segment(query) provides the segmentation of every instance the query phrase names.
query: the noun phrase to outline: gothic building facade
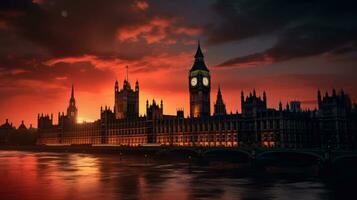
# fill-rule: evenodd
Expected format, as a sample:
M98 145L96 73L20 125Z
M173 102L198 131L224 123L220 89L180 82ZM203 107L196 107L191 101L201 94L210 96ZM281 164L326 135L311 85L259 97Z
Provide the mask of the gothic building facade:
M356 135L357 113L351 102L349 96L341 91L338 95L334 90L332 96L326 95L322 97L318 91L318 110L302 110L297 100L283 107L281 102L276 109L267 107L267 95L264 90L260 97L255 90L246 95L241 90L241 113L227 113L222 94L221 88L218 89L213 113L211 115L210 102L211 80L210 72L204 61L204 57L199 44L194 59L194 63L188 75L190 111L190 117L184 117L184 111L180 108L175 115L165 115L163 109L163 102L158 103L154 100L146 103L146 112L145 116L139 116L139 83L136 81L134 90L131 86L127 77L120 90L117 80L114 86L114 108L106 107L100 109L100 119L90 123L76 123L77 109L75 105L74 91L73 87L67 114L59 113L58 118L58 123L54 124L52 115L38 115L38 144L72 145L73 144L138 146L150 144L159 145L194 146L221 146L230 147L237 146L274 148L272 147L299 148L324 147L333 145L337 148L356 148Z
M342 90L338 93L334 88L331 95L326 92L324 96L322 96L319 90L317 96L318 101L319 115L318 123L320 132L320 140L323 145L337 145L337 148L342 147L342 148L350 143L354 143L356 139L355 137L356 131L356 114L355 109L352 108L352 103L350 97Z
M119 89L118 81L115 82L115 90L114 97L115 95L114 110L116 119L135 118L139 117L139 85L138 81L136 81L134 91L131 87L130 83L127 78L124 82L122 89Z

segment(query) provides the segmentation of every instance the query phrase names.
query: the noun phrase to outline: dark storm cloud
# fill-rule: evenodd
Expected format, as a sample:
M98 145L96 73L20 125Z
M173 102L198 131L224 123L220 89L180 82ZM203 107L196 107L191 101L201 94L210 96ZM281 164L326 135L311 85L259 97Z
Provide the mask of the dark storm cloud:
M49 105L50 101L61 99L66 94L72 82L81 96L77 96L84 101L90 102L87 93L96 94L107 91L108 85L112 85L115 78L122 79L121 70L126 65L131 66L129 71L139 75L148 72L159 72L171 67L172 69L189 65L177 65L188 59L186 55L180 48L185 47L184 42L191 42L193 37L200 34L202 29L197 25L187 25L184 16L156 7L161 2L152 3L145 0L15 0L0 0L0 100L0 108L9 108L13 114L19 107L10 108L9 103L22 102L24 98L28 103L24 106L28 110L32 109L32 105Z
M317 55L324 53L341 54L357 50L354 45L357 40L357 14L355 11L357 7L357 1L318 0L298 1L272 0L239 0L237 1L217 1L214 5L214 10L224 19L222 23L211 28L208 32L208 39L211 44L216 44L256 37L263 35L268 35L273 34L278 36L277 43L265 51L246 56L233 58L222 63L221 66L241 66L247 63L256 63L254 64L277 62L302 57Z
M100 69L92 63L88 62L60 63L50 66L46 66L46 61L70 57L75 59L91 55L100 61L115 65L114 59L120 59L134 61L139 60L146 56L158 53L152 45L146 45L142 42L118 41L118 32L126 32L139 30L146 31L151 37L156 38L157 28L174 27L169 24L175 17L165 14L161 14L157 11L153 12L148 10L149 6L146 1L116 0L108 0L104 1L98 0L73 0L1 0L0 5L0 82L2 86L0 93L12 95L6 88L23 88L19 90L10 90L19 94L26 92L25 87L30 91L40 83L62 87L69 82L77 81L82 85L91 85L90 81L96 80L100 83L114 79L114 72L109 69ZM22 81L28 81L31 83L21 85ZM193 31L182 28L177 31ZM92 88L85 88L85 90L92 92ZM148 27L153 33L147 32ZM141 32L137 32L137 38ZM166 32L160 34L165 36Z
M200 28L196 26L186 26L183 18L177 16L164 9L159 10L145 0L105 0L75 0L5 0L0 2L0 36L0 42L7 48L0 48L0 57L7 57L15 54L19 56L29 56L40 61L44 61L56 58L69 57L79 57L85 55L95 55L98 59L109 60L117 59L132 60L138 60L146 56L158 55L167 49L161 46L181 41L180 36L184 39L188 39L194 35L200 34Z
M87 54L106 55L113 52L114 48L113 44L117 31L121 28L129 25L142 24L146 23L151 18L150 14L145 13L133 6L133 1L125 0L121 1L111 0L105 1L95 0L91 1L83 0L71 1L73 0L54 1L50 0L46 1L38 1L39 3L34 3L29 0L5 0L5 2L1 2L0 12L5 16L3 18L9 26L14 28L14 32L41 46L46 47L53 56L73 56ZM20 13L16 16L10 17L10 13Z

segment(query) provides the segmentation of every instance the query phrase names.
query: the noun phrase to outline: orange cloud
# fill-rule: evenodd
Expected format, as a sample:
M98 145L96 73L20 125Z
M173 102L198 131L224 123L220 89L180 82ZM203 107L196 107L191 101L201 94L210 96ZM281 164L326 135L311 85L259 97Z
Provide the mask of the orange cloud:
M137 1L135 4L136 7L141 10L146 10L150 7L149 6L148 2L144 1Z
M65 76L60 76L55 78L57 80L67 80L69 78Z
M152 43L157 42L165 38L166 34L165 29L173 22L172 20L159 18L153 18L149 23L139 26L128 27L118 30L117 37L119 41L138 41L141 35L149 44Z
M128 64L125 60L117 59L119 58L109 59L101 59L96 56L92 55L86 55L82 56L74 57L69 57L57 58L51 59L43 63L48 66L52 66L59 63L67 63L71 64L81 62L88 62L92 64L94 66L99 69L112 69L117 66L120 66Z
M192 52L182 52L178 54L174 54L162 53L158 55L152 56L145 56L138 60L127 60L123 59L113 58L102 59L96 56L92 55L87 55L76 57L67 57L52 59L43 63L50 67L60 63L65 63L70 64L84 62L88 62L92 64L95 68L102 69L106 69L115 70L119 67L124 68L125 66L129 66L130 71L134 73L147 72L159 70L177 69L185 66L189 66L192 59Z
M149 44L157 43L162 42L166 44L175 44L177 37L173 37L174 34L179 35L194 36L198 35L202 33L201 29L197 27L187 27L179 24L180 20L179 18L160 18L156 17L147 23L139 26L134 26L122 28L117 31L117 39L121 42L127 41L136 42L141 38L142 38Z
M142 25L144 26L136 27L130 27L123 29L119 30L117 34L117 39L120 41L138 41L138 38L140 34L144 34L149 32L152 30L152 26L148 25Z
M197 27L178 27L174 29L174 32L177 34L183 34L187 35L192 36L200 35L202 33L202 29Z

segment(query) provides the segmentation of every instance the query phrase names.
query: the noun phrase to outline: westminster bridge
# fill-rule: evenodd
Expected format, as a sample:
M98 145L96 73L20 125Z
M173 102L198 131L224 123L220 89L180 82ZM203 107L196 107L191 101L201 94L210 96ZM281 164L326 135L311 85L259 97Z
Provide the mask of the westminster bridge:
M262 162L286 162L299 164L306 163L334 163L343 162L347 160L357 160L357 150L349 151L345 150L331 149L308 149L270 148L255 148L233 147L187 147L169 146L167 147L161 147L156 151L156 155L185 155L189 158L195 158L193 157L204 158L226 159L232 158L236 161L245 162L257 161Z
M312 148L298 148L294 149L290 148L262 148L240 147L213 147L191 146L128 146L100 144L98 145L71 145L59 144L57 145L38 145L27 148L28 150L43 151L58 151L90 153L107 153L130 154L145 154L148 156L154 156L158 157L162 156L185 157L194 159L197 158L233 158L239 161L268 160L286 160L290 162L308 161L327 162L338 162L345 159L357 159L357 150L352 150Z
M145 155L145 158L182 158L194 162L200 161L209 162L213 160L224 161L239 163L244 163L268 165L296 166L319 165L320 167L333 166L357 166L357 150L323 149L319 148L311 149L306 149L300 148L296 149L284 148L259 148L237 147L220 147L180 146L138 146L134 147L115 145L61 145L39 145L27 147L0 147L0 149L26 150L43 152L44 151L76 153L112 153L116 154L120 157L132 154Z
M305 149L301 148L297 149L281 148L257 148L235 147L205 147L193 146L189 147L185 146L127 146L100 144L98 145L69 145L59 144L56 145L16 146L0 146L0 150L15 150L45 152L87 153L112 154L118 155L118 159L124 159L128 156L133 154L143 158L143 162L147 163L152 159L173 159L173 162L185 162L202 165L219 165L224 166L224 163L232 163L227 165L247 167L255 173L267 170L294 170L301 171L312 170L318 173L322 177L334 177L340 180L350 179L357 180L357 150L348 151L339 149Z

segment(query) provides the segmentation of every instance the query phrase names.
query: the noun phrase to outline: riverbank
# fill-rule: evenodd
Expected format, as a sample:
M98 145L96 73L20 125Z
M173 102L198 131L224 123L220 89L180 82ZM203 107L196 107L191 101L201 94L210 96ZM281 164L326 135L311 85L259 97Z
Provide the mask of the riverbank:
M22 151L45 152L57 152L80 153L99 153L122 154L155 154L159 152L163 148L153 147L135 147L113 146L99 146L81 145L59 146L32 145L34 146L0 146L0 150L7 150Z

